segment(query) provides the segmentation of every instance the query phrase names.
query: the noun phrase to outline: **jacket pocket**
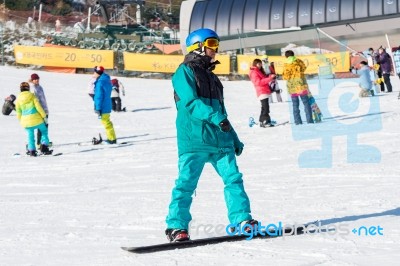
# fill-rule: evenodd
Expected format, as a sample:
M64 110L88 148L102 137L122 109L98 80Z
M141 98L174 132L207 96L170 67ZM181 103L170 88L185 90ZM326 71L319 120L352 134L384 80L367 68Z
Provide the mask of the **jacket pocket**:
M217 144L216 141L216 127L206 122L203 122L202 125L202 139L203 143L213 145L215 146Z

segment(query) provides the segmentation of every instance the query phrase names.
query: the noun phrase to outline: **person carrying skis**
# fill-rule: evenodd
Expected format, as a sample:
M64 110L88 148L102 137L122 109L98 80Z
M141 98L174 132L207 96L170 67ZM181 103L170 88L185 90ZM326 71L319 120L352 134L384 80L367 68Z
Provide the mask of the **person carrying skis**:
M34 130L37 129L41 131L41 139L39 140L41 153L47 155L53 153L48 147L49 143L48 132L46 125L47 120L45 112L40 103L38 99L34 94L30 92L30 85L26 82L22 82L20 85L20 89L21 93L17 96L15 107L16 105L16 111L17 117L21 124L25 129L27 133L28 137L27 154L31 156L37 156L35 141Z
M112 110L118 112L124 111L126 110L125 108L121 109L122 105L120 95L120 91L124 97L125 95L125 90L123 84L117 79L115 78L111 80L112 86L111 98L112 102Z
M12 94L8 96L7 96L3 105L2 110L3 115L10 115L13 110L15 110L15 106L14 101L16 100L16 96Z
M94 95L94 108L95 112L98 116L102 123L105 129L107 137L106 143L111 144L116 144L117 140L113 124L110 119L111 107L111 91L112 89L110 77L108 74L104 73L104 67L100 66L96 66L94 69L93 77L97 78L94 84L95 88Z
M217 33L210 29L202 28L191 32L186 39L186 45L188 53L172 77L172 83L174 90L174 96L177 112L176 124L178 149L178 163L179 173L173 189L166 222L167 226L165 233L169 242L185 241L190 239L188 228L191 219L190 208L192 201L192 196L196 187L205 163L210 162L224 182L224 192L225 200L228 211L228 217L231 224L256 226L257 221L252 219L249 199L244 189L242 175L238 169L235 156L239 156L242 152L244 145L239 139L228 118L224 103L223 92L223 86L218 78L212 71L219 62L215 60L215 56L218 51L219 39Z

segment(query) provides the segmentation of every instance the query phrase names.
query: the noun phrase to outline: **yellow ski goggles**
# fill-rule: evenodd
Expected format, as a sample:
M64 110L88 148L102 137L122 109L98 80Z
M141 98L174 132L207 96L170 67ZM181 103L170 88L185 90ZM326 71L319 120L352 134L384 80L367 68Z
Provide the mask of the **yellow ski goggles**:
M210 39L206 39L203 43L196 43L188 47L187 46L187 51L190 52L198 49L202 47L206 47L211 49L217 52L217 51L219 47L219 40L215 38L208 38Z

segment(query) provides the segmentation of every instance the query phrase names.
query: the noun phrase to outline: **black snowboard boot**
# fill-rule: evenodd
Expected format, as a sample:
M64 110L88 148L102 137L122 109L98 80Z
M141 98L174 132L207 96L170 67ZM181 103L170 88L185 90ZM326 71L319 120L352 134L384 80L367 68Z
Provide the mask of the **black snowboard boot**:
M104 141L106 144L117 144L117 140L116 139L114 140L108 140L108 139Z
M36 157L37 155L37 154L36 150L29 151L29 150L25 153L28 155L32 157Z
M249 219L251 220L246 220L239 223L238 223L236 227L230 227L229 230L232 234L233 232L240 233L244 233L242 232L250 233L250 232L258 230L258 221L253 219Z
M260 122L260 127L266 128L269 127L274 127L274 126L271 122L263 121L265 122Z
M167 235L167 239L171 242L176 242L187 241L191 238L190 237L187 230L183 229L166 229L165 234Z
M49 150L49 147L47 145L43 144L42 144L40 149L41 153L45 155L49 155L52 154L53 150Z

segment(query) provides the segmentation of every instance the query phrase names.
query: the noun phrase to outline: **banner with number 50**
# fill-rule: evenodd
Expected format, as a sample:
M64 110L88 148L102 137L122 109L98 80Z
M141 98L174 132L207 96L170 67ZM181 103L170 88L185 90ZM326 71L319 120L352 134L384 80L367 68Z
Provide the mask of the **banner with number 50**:
M63 48L47 47L25 46L15 46L14 51L16 63L21 64L28 64L44 66L63 67L86 68L90 68L99 65L103 66L106 69L114 69L114 58L112 50L89 50L85 49Z

